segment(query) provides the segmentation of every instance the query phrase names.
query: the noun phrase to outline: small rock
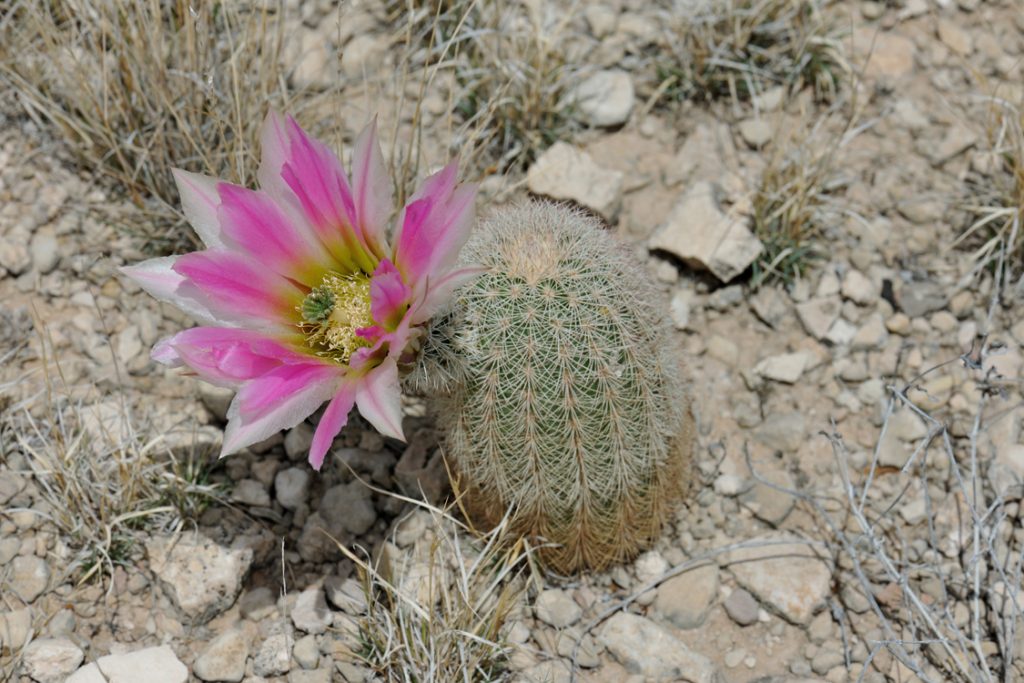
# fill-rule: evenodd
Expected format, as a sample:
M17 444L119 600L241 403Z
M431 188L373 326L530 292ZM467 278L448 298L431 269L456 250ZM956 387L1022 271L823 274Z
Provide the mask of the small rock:
M897 302L904 313L911 319L918 318L935 311L946 307L947 299L939 285L929 281L916 281L903 284L897 295Z
M231 629L216 636L203 650L196 659L193 665L193 674L201 680L211 682L230 682L234 683L242 680L245 675L246 664L250 651L248 639L243 632L238 629Z
M287 683L332 683L332 673L331 668L322 668L306 670L302 669L289 671ZM369 680L365 676L359 680Z
M557 644L557 651L560 656L571 659L575 650L577 656L576 661L582 668L593 668L602 664L599 656L600 648L589 633L585 634L580 642L578 629L570 628L559 632ZM579 640L579 649L575 648Z
M618 19L618 12L612 8L599 4L593 4L584 6L583 15L592 35L597 39L601 39L611 34L615 30Z
M302 422L287 432L284 441L285 452L289 459L293 461L299 461L305 459L308 455L311 446L314 433L313 429L309 424Z
M275 479L275 497L285 510L294 510L305 503L308 492L310 480L310 474L306 469L295 467L277 472Z
M668 630L645 618L628 612L618 612L606 621L597 637L604 645L610 654L631 673L662 681L678 681L688 683L714 683L718 676L717 670L709 659L692 651Z
M227 412L235 393L232 389L201 382L199 385L199 396L201 401L212 416L223 422L227 422Z
M728 615L733 621L742 626L748 626L757 622L760 608L757 602L749 592L740 587L732 592L723 604L723 606Z
M712 183L705 181L696 182L677 202L664 225L660 227L650 239L649 248L667 251L678 257L692 267L708 270L723 282L729 282L744 271L756 260L763 250L762 242L749 230L746 220L722 212L715 198L715 189Z
M109 655L99 658L96 663L108 683L138 683L142 681L149 683L185 683L188 678L188 669L177 657L168 645L163 645L126 653Z
M634 106L635 100L634 86L630 75L625 71L615 69L600 71L585 79L573 90L572 97L586 123L595 127L619 127L627 121Z
M0 614L0 652L4 648L13 651L20 649L27 642L32 630L32 611L30 607L20 609Z
M23 664L25 672L34 680L40 683L60 683L80 666L84 658L84 652L76 645L68 639L44 638L32 641L25 649L23 655Z
M752 103L758 111L769 112L777 110L781 107L786 97L787 92L787 88L783 86L776 86L766 90L752 98Z
M108 683L94 661L79 669L70 675L65 681L65 683Z
M333 621L333 615L327 606L323 589L319 586L313 586L301 592L297 598L294 606L291 611L292 621L296 629L305 633L314 634L324 633Z
M717 565L711 564L670 578L657 588L654 604L656 610L675 626L681 629L691 629L699 627L704 623L718 592L719 572Z
M330 488L323 495L318 513L327 524L327 529L335 538L343 532L358 536L367 532L376 521L377 513L372 501L371 492L365 485L358 481L353 481L346 484L341 484Z
M727 668L737 668L742 662L747 653L743 648L736 648L726 653L723 659L723 662Z
M843 318L840 318L835 321L825 337L825 340L836 346L845 346L850 344L856 335L857 327Z
M913 223L919 225L929 225L941 220L945 214L946 206L942 201L932 198L914 196L898 203L896 207L900 214Z
M789 312L789 307L786 296L778 289L773 287L761 287L749 300L750 305L755 314L766 324L777 330Z
M31 603L46 590L50 577L50 570L45 560L34 556L17 556L12 562L12 572L9 582L12 591L26 603Z
M957 23L949 19L943 18L939 18L937 25L937 34L940 40L955 53L962 57L969 56L973 50L973 43L971 35L966 31Z
M902 336L908 336L912 331L911 320L905 313L894 313L886 322L886 329L890 332Z
M878 78L895 79L910 74L914 68L916 48L914 42L905 36L890 32L879 32L873 28L865 27L854 32L854 48L864 57L870 56L863 68L865 76L869 78Z
M320 652L314 635L306 635L296 641L292 653L293 659L304 669L315 669L319 663L319 658Z
M766 523L777 526L783 522L795 505L795 498L790 494L757 481L740 495L740 502L757 517ZM796 486L792 476L784 470L775 470L760 473L763 479L789 490L795 490Z
M685 289L677 289L673 295L670 304L670 312L671 318L676 329L681 330L686 330L690 324L690 314L694 298L694 294L691 290Z
M146 541L145 545L151 569L159 580L164 592L185 618L203 624L230 607L236 600L253 560L253 551L249 549L228 549L199 534L186 534L176 538L156 537Z
M841 291L842 296L860 305L871 305L877 298L879 293L877 288L871 280L859 271L851 269L847 271L842 280Z
M801 351L768 357L760 361L754 368L754 372L767 379L778 382L789 384L794 384L800 379L809 360L808 353Z
M577 622L582 614L580 606L565 592L559 589L549 589L541 592L538 596L534 605L537 618L555 628L565 628Z
M331 576L324 580L324 589L327 600L333 607L353 616L358 616L365 613L368 607L363 586L357 579L351 578L342 579L337 576Z
M587 154L564 142L558 142L543 153L529 169L527 175L527 186L532 193L558 200L571 200L593 211L609 222L614 222L621 206L624 175L620 172L602 168Z
M23 477L13 472L8 471L0 472L0 505L7 505L7 503L24 490L27 484L27 480Z
M713 335L707 342L707 348L706 352L708 356L717 360L730 367L735 367L738 362L739 356L739 348L734 341L726 337L719 335Z
M771 126L768 122L761 118L754 118L741 121L738 126L740 134L749 147L753 149L759 149L768 143L773 138L773 131Z
M276 600L274 592L269 588L265 586L260 586L246 592L241 596L238 602L240 613L242 617L257 622L272 613L276 610Z
M820 340L825 339L833 325L839 317L841 310L841 299L837 296L823 298L816 298L796 305L797 315L807 332L815 338Z
M253 670L256 675L264 677L279 676L288 672L291 667L292 638L286 633L280 633L269 637L263 642L253 658Z
M252 507L269 507L271 503L270 495L263 483L254 479L243 479L237 483L232 492L231 499L235 502Z
M0 236L0 272L5 270L12 276L17 276L28 270L32 264L31 256L27 247L27 235L21 237L13 235Z
M367 76L371 76L377 72L380 66L381 59L387 54L388 48L387 40L379 36L368 33L362 33L353 37L344 47L341 58L341 69L343 74L352 79L361 79Z
M551 659L534 664L524 669L521 673L523 683L571 683L572 679L571 673L567 664L559 659Z
M795 411L793 412L773 415L767 418L754 433L755 439L772 449L786 453L796 452L804 442L806 435L806 422L802 412Z
M30 253L34 269L41 274L47 274L54 270L59 262L60 258L58 243L55 234L48 232L41 231L34 233L30 243Z
M851 342L851 347L854 351L863 349L872 350L884 347L888 339L888 332L881 313L873 313L856 332Z
M931 152L930 159L933 165L940 165L966 151L975 145L977 141L977 135L973 130L962 124L957 124L950 127L945 136Z
M831 590L831 572L827 564L810 546L793 537L780 533L752 540L752 545L765 540L767 545L745 548L729 553L726 562L740 585L793 624L807 624L814 613L825 601ZM792 537L792 543L784 542Z

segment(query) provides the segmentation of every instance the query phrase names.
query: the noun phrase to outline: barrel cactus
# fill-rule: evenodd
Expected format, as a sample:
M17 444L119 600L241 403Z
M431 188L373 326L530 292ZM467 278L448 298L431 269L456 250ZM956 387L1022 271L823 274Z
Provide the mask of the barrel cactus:
M535 202L498 210L480 226L465 248L464 259L488 267L486 274L460 290L447 311L436 319L423 342L421 361L411 380L439 396L438 418L445 437L446 453L466 510L475 523L496 524L509 510L514 531L544 542L539 556L555 571L571 572L625 560L653 541L687 483L693 448L692 418L679 363L654 289L627 251L590 216L563 205Z

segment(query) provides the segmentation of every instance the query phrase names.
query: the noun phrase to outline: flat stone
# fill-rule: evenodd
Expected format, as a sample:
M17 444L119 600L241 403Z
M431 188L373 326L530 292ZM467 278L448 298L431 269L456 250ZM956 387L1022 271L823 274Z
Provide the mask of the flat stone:
M332 683L332 672L330 668L322 668L318 669L312 669L308 670L300 669L289 671L287 679L288 683ZM367 680L365 677L360 680Z
M313 429L309 424L302 422L287 432L284 438L284 446L286 454L290 460L295 461L303 460L307 458L311 446L314 433Z
M968 150L977 143L978 137L974 130L962 124L955 124L948 129L944 137L932 150L930 159L934 165L940 165Z
M199 534L188 533L176 538L156 537L146 541L145 545L151 568L165 593L184 618L198 624L205 623L234 604L252 563L254 552L250 549L228 549Z
M337 609L353 616L358 616L365 613L368 607L364 587L360 581L351 577L343 579L337 576L330 576L324 580L324 590L328 603Z
M948 300L942 288L934 282L928 281L905 282L897 293L897 302L904 313L911 319L921 317L927 314L945 307Z
M654 680L693 683L715 683L718 679L718 671L709 659L691 650L667 629L643 617L627 612L618 612L606 621L599 631L598 639L615 659L631 673L642 675Z
M534 605L537 618L555 628L565 628L577 622L582 614L581 608L569 594L559 589L548 589L539 594Z
M888 339L888 331L881 313L877 312L870 315L861 326L856 333L851 341L851 348L854 350L872 350L884 347Z
M705 621L717 594L719 584L718 567L713 564L695 569L673 577L664 582L657 588L654 603L655 610L673 625L681 629L692 629L701 626Z
M304 669L315 669L319 662L320 654L315 635L307 635L297 640L293 648L292 655L296 662Z
M60 259L59 246L56 236L52 232L37 231L32 237L29 249L34 269L41 274L46 274L52 272L58 264Z
M24 490L27 484L27 480L23 477L13 472L3 470L0 474L0 505L7 505L7 503Z
M232 501L234 502L253 507L269 507L271 503L270 495L267 489L261 482L254 479L243 479L236 484L232 492L231 497Z
M809 354L805 352L787 353L768 357L760 361L754 368L755 373L769 380L789 384L794 384L800 379L809 361Z
M600 166L587 154L565 142L558 142L543 153L527 171L527 185L530 192L557 200L571 200L594 212L609 222L614 222L621 207L624 177L621 172L607 169Z
M199 397L204 406L212 416L223 422L227 422L227 412L234 397L235 393L232 389L213 385L203 382L199 383Z
M44 559L33 556L18 556L12 560L12 573L9 583L12 591L26 603L31 603L46 590L50 577L50 568Z
M761 118L745 119L738 124L738 128L741 136L748 146L754 149L760 148L770 142L773 136L772 126L765 120Z
M838 296L811 299L796 306L797 315L805 329L815 339L822 340L826 338L832 326L840 316L842 303Z
M864 27L854 31L853 42L855 50L861 58L869 57L864 67L864 75L869 78L896 79L911 73L914 69L916 48L913 41L905 36L887 31L877 31L872 27Z
M372 501L371 491L358 480L332 487L323 494L318 512L327 524L327 530L336 537L345 532L358 536L367 532L377 520L377 513Z
M763 243L749 230L747 219L726 214L720 208L715 197L715 187L711 182L701 181L690 187L674 206L665 224L658 229L649 241L649 248L666 251L676 256L692 267L707 270L723 282L729 282L747 269L763 251Z
M749 299L749 303L756 316L772 328L778 329L780 324L784 321L789 312L789 304L786 296L778 289L774 287L763 286Z
M292 639L289 634L281 633L269 637L261 644L253 659L253 670L256 675L265 677L278 676L288 673L291 668Z
M305 503L308 493L310 481L310 475L307 469L297 467L293 467L277 472L275 479L275 497L284 509L294 510Z
M879 292L879 288L866 276L858 270L850 269L845 274L842 280L841 289L842 296L860 305L870 305L878 298Z
M970 33L965 30L956 22L946 18L939 18L937 25L937 34L940 41L950 48L953 52L962 57L969 56L973 50L973 41Z
M751 594L743 588L736 588L723 603L723 607L728 615L733 621L742 626L748 626L757 622L759 617L760 606Z
M4 613L0 613L0 652L4 649L15 651L24 646L30 636L32 628L32 611L30 606Z
M82 667L70 675L65 681L65 683L108 683L106 678L104 677L96 663L92 662Z
M188 668L179 660L169 646L163 645L126 653L109 655L99 658L96 663L108 683L138 683L142 681L149 683L185 683L188 679Z
M311 634L323 634L333 622L333 616L327 605L323 589L319 586L312 586L300 593L291 612L292 623L300 631Z
M740 502L761 520L769 524L777 526L783 522L795 505L796 500L792 495L760 482L756 482L740 494ZM761 477L772 483L792 491L796 488L791 475L784 470L760 471Z
M218 635L206 646L196 659L193 665L193 674L202 681L236 683L242 680L245 675L246 663L250 652L249 640L241 630L233 628Z
M813 615L824 603L831 590L831 572L826 562L811 547L795 538L778 533L751 540L754 545L761 540L770 544L764 546L745 548L730 552L724 561L741 586L790 622L799 625L808 623Z
M856 335L858 328L840 316L833 324L824 339L835 346L845 346L850 344Z
M635 94L632 79L627 72L616 69L599 71L582 81L572 92L572 97L584 121L589 125L596 127L619 127L628 120L635 103Z
M25 649L23 655L23 664L25 671L31 678L39 683L61 683L72 673L78 669L84 659L84 653L77 645L65 638L44 638L32 641Z
M786 453L796 452L804 442L806 435L806 422L804 416L801 412L794 411L789 413L777 414L768 417L754 432L755 439L772 449Z

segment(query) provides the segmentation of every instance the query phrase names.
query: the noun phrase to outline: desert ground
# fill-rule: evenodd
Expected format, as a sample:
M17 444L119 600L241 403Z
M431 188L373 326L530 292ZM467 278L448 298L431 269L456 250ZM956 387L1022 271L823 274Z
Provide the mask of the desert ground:
M1021 381L1024 360L1024 4L1019 0L597 0L390 0L379 3L324 0L211 4L21 0L0 11L0 681L97 683L434 681L776 683L1024 680L1024 443ZM698 434L688 494L657 543L627 564L560 577L536 561L530 544L469 527L453 499L431 400L409 393L404 400L406 443L383 437L353 413L318 474L305 462L317 416L238 454L218 459L231 393L153 362L152 345L195 321L144 293L119 267L198 248L169 175L173 166L255 186L259 127L270 108L292 114L347 159L357 132L376 115L395 191L404 198L417 181L458 154L462 179L478 183L477 215L529 196L572 203L601 218L656 284L688 379Z

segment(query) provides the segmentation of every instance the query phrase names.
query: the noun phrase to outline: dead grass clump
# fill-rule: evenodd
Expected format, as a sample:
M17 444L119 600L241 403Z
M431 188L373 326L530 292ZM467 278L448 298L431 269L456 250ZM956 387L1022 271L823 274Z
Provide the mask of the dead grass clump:
M34 119L52 124L68 142L68 148L85 170L98 172L139 208L132 215L117 217L148 240L157 251L180 251L191 234L177 211L178 198L170 168L181 167L246 185L257 166L258 132L268 106L283 106L286 96L279 52L284 38L281 13L265 9L270 3L192 3L179 0L156 2L68 0L57 4L41 0L25 0L0 11L0 84L14 91L25 110Z
M500 680L509 650L503 642L502 626L526 587L522 577L529 556L521 542L511 543L504 523L482 537L475 534L448 511L417 502L422 507L405 518L398 528L423 528L418 538L402 550L389 541L382 547L375 562L364 561L342 546L342 550L360 567L367 609L359 624L360 659L384 680L393 682L474 681ZM401 531L391 540L396 542Z
M497 3L474 0L409 0L393 2L390 11L395 29L404 33L409 62L417 68L434 69L452 75L451 107L456 125L452 145L469 166L480 172L495 172L524 167L553 142L570 137L576 129L568 94L578 70L565 50L572 13L556 14L551 7L535 3Z
M810 85L819 100L832 100L848 67L837 32L823 17L821 0L666 0L664 11L664 39L654 60L660 85L657 91L674 100L694 99L705 101L728 98L738 101L750 99L775 86L784 86L791 93Z

